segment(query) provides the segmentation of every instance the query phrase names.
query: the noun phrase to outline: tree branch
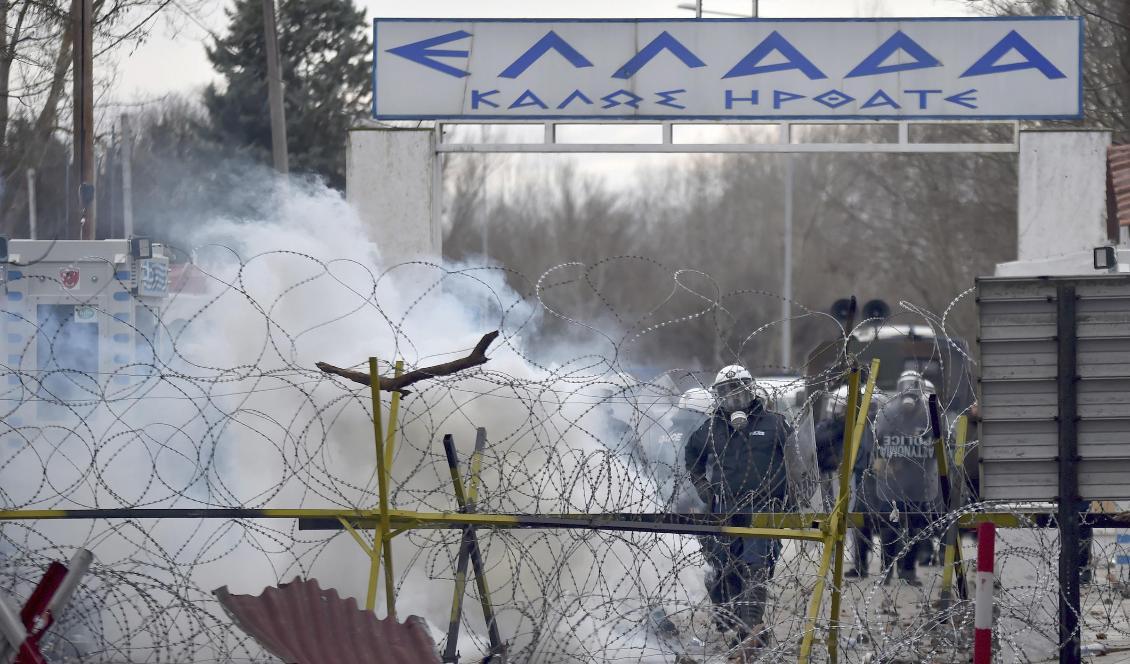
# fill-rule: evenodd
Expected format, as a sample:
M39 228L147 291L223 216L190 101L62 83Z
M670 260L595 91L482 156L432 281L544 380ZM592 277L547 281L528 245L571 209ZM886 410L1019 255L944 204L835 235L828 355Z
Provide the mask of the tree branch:
M409 394L404 388L422 380L435 377L451 375L463 370L484 364L488 361L485 353L489 346L500 335L497 330L484 335L469 355L446 363L413 370L399 377L379 377L379 386L382 391L397 391L403 394ZM365 372L341 368L322 362L317 362L316 366L325 373L336 375L366 386L371 384L370 375Z

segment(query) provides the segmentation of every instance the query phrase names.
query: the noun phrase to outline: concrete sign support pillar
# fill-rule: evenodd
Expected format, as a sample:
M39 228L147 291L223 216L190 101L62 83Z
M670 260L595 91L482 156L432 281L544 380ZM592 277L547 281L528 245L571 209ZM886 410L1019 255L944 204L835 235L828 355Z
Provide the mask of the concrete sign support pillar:
M1106 175L1107 149L1111 142L1111 132L1107 130L1055 130L1020 130L1018 141L1019 152L1017 228L1017 261L997 265L996 276L1026 276L1093 274L1092 249L1107 243L1107 210Z
M369 227L386 266L407 260L424 259L438 260L442 254L441 215L442 197L440 165L436 148L436 137L433 129L371 128L356 128L350 131L347 155L347 178L346 197Z

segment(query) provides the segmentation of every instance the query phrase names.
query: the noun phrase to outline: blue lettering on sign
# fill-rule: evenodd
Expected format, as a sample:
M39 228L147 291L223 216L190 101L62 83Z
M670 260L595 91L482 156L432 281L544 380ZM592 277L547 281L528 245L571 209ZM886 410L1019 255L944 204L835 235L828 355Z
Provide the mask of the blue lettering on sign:
M689 68L699 68L707 65L668 32L664 31L641 50L613 74L611 78L627 79L632 77L657 55L664 50L668 50Z
M502 78L516 78L550 50L555 50L576 68L593 67L592 63L561 37L551 30L498 75Z
M806 97L805 95L778 90L774 90L773 99L773 109L781 109L782 103L790 101L802 99Z
M877 75L909 70L941 66L941 62L903 32L900 29L846 75L846 78ZM899 51L903 52L913 58L913 62L900 63L885 65L881 64Z
M1130 544L1130 534L1118 534L1116 537L1116 544Z
M928 97L931 94L942 94L943 90L914 89L914 90L909 89L904 91L904 94L917 94L919 98L919 109L927 109Z
M861 106L862 109L874 108L884 106L888 106L897 110L903 108L883 90L878 90L865 102Z
M477 110L481 104L485 104L493 108L499 108L499 104L490 101L487 97L501 92L497 89L484 92L476 89L472 89L471 96L472 109Z
M1012 29L963 72L962 78L1034 69L1049 79L1063 79L1067 76L1017 31ZM773 31L728 70L722 79L796 70L812 81L829 77L778 31ZM897 30L846 74L845 78L873 76L944 66L937 58L902 30ZM470 48L439 48L445 44L469 39L473 35L463 29L390 48L387 52L452 77L461 78L469 76L469 72L441 61L447 58L470 58ZM513 79L520 77L552 50L575 68L590 68L596 65L553 30L549 30L498 74L498 78ZM669 32L662 31L612 74L614 79L631 79L665 50L691 69L706 67L706 63ZM514 110L533 107L547 111L554 103L546 101L531 89L527 89L515 98L508 92L506 101L499 100L500 89L472 89L471 110L504 108ZM637 110L644 98L639 94L655 94L655 105L681 110L688 108L680 99L688 89L680 88L638 94L623 88L601 97L603 110L625 105ZM940 96L943 103L973 110L979 109L978 88L959 91L934 89L910 89L900 91L911 99L917 98L917 109L926 110L931 107L932 94ZM785 103L808 98L830 109L839 109L857 100L840 90L832 89L818 95L809 96L784 90L771 90L773 108L780 110ZM860 95L861 109L904 109L891 92L879 88L869 95ZM728 89L724 91L724 108L731 111L738 105L759 106L760 94L756 88L737 97L734 90ZM555 106L559 110L575 107L577 102L592 107L598 94L575 89ZM775 54L782 60L772 64L762 64ZM1018 61L1003 63L1010 55Z
M759 94L759 90L750 90L750 97L735 97L732 90L728 89L725 92L725 108L730 111L733 107L733 102L740 101L747 101L754 106L758 105Z
M564 109L575 99L580 99L587 105L592 105L594 102L578 89L576 89L562 102L556 108L559 110Z
M1117 555L1115 558L1115 565L1130 565L1130 555Z
M655 93L659 99L656 104L666 106L678 109L685 109L687 106L675 103L675 95L685 93L687 89L677 89L673 90L661 91Z
M1057 79L1067 77L1033 46L1013 29L983 56L965 71L960 77L975 76L1027 69L1037 69L1049 79ZM1025 61L1005 64L997 64L1003 57L1013 50L1023 57Z
M793 69L799 70L810 79L823 79L828 77L777 31L774 31L744 57L722 77L723 79ZM759 65L769 54L775 51L787 60L779 64Z
M442 57L458 57L465 58L469 56L469 51L461 50L438 50L430 48L438 45L471 37L471 33L461 30L390 49L386 51L404 58L454 77L467 77L471 73L432 59Z
M512 109L532 106L536 106L542 109L548 109L548 106L530 90L527 89L507 108Z
M600 108L607 109L624 104L638 109L639 103L643 98L627 90L621 89L600 98L607 103ZM620 102L615 99L621 95L626 95L629 100L625 102Z
M838 109L858 99L838 89L830 89L812 97L802 94L779 89L765 91L772 99L772 107L779 110L788 102L811 98L815 102L831 109ZM932 95L944 95L947 91L926 89L909 89L894 93L879 88L862 102L860 109L888 108L899 111L904 107L891 95L896 94L917 96L917 108L927 109ZM626 89L620 89L599 97L603 101L602 110L623 105L638 109L646 97ZM760 106L760 90L752 89L747 92L727 89L722 92L725 110L734 110L735 106L746 103L752 106ZM512 98L506 109L518 109L532 107L547 110L553 102L548 102L531 89L526 89ZM680 101L679 96L686 93L688 89L680 88L645 93L655 96L654 104L677 109L687 108ZM945 102L973 109L977 108L977 89L969 89L942 97ZM477 110L481 107L500 108L503 106L489 98L500 93L499 89L485 91L471 89L472 109ZM591 97L579 89L573 89L556 107L559 111L579 103L590 106L595 104Z
M835 109L845 105L856 99L838 90L830 90L812 98L816 101L830 108Z
M971 109L975 109L979 107L974 103L978 100L970 95L977 93L977 89L969 89L944 98L947 101Z

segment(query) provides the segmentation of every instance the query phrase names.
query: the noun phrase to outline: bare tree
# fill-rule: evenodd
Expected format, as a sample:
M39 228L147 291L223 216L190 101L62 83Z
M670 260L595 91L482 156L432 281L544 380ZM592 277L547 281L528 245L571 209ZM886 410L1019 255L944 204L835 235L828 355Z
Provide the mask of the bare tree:
M1083 64L1086 120L1089 124L1112 129L1116 143L1130 142L1130 3L1123 0L967 0L968 4L982 12L995 15L1077 15L1085 18L1085 56Z
M54 140L70 131L65 125L72 47L71 22L72 0L0 0L0 218L3 222L2 232L11 233L20 208L26 204L23 173L28 167L53 174L59 165L44 163L56 153ZM159 17L170 12L192 13L206 4L205 0L94 0L94 22L95 66L107 72L112 54L144 40L150 33ZM17 120L21 123L18 138L12 131Z

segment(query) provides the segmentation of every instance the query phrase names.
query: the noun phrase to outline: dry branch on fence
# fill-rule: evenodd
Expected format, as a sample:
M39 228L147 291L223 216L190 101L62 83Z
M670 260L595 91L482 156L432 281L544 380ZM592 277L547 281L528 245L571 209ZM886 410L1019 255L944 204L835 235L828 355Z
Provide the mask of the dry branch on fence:
M413 370L398 377L379 377L379 388L383 391L397 391L408 395L406 387L424 379L450 375L486 363L488 359L484 353L500 333L496 330L483 336L470 354L464 357L445 363ZM370 375L366 372L341 368L322 362L317 362L316 366L323 372L336 375L367 386L371 384Z

